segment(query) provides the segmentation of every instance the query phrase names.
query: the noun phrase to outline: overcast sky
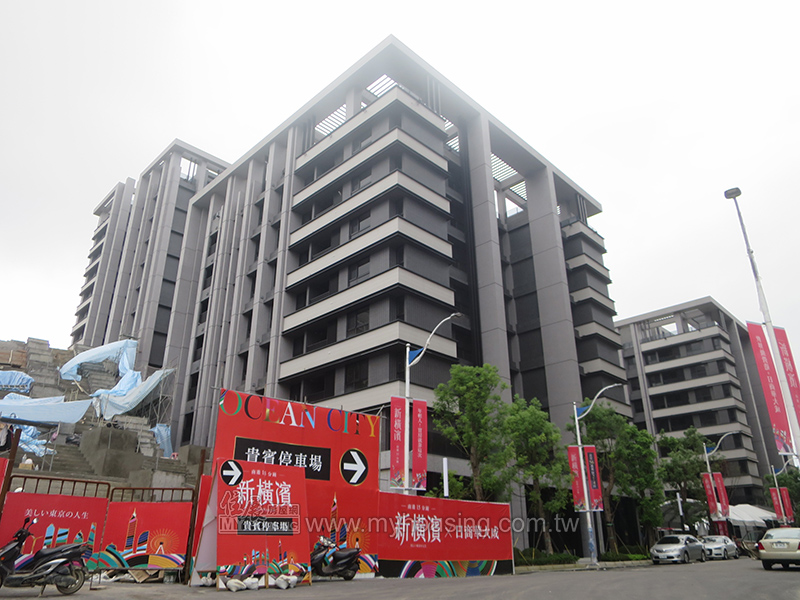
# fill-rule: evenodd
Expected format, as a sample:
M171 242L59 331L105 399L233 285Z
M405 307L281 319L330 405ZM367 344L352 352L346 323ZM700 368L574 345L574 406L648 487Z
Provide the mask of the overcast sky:
M753 279L733 204L724 198L726 188L741 187L740 202L775 324L785 326L800 356L800 316L798 309L797 223L800 216L800 66L800 3L794 2L510 2L273 2L0 0L2 87L0 98L0 199L2 222L0 340L44 338L54 347L67 348L96 219L91 212L118 181L137 177L176 137L232 163L388 35L393 34L535 148L602 204L604 212L589 222L605 238L613 283L610 290L621 319L704 296L712 296L741 320L761 321Z

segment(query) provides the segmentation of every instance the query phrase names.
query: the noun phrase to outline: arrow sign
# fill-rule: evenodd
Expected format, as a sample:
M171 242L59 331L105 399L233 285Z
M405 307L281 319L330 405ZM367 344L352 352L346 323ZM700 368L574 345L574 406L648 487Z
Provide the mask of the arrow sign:
M343 478L351 485L358 485L363 482L366 477L368 470L367 460L364 454L360 451L356 449L350 449L343 454L340 465Z
M243 473L241 466L234 460L229 460L222 464L220 471L221 477L226 484L230 486L235 486L241 481Z

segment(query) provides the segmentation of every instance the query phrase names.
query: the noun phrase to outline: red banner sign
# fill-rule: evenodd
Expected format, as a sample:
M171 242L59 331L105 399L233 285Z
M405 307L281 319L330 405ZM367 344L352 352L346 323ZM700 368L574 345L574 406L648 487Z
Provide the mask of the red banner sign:
M102 551L97 562L102 569L125 569L129 568L152 569L178 569L184 566L191 516L192 502L112 502L109 503L105 529L103 535Z
M407 402L405 398L392 397L390 405L390 477L389 484L390 488L403 489L406 487L405 480L406 475L405 466L405 457L407 451L405 437L406 411Z
M719 501L719 508L720 516L727 518L729 517L730 511L729 501L722 474L717 472L718 473L713 473L713 478Z
M774 488L770 488L770 493L773 504L774 511L776 516L779 521L783 519L783 512L781 504L781 497L778 488Z
M226 567L229 572L250 567L260 574L266 573L270 566L277 565L282 573L287 565L309 564L310 547L307 528L306 497L304 472L300 468L218 458L216 462L217 481L217 565Z
M581 473L579 447L577 446L568 446L568 459L573 478L572 483L572 487L574 510L577 512L586 512L586 501L583 486L583 478Z
M412 467L412 483L411 487L416 490L426 490L427 484L427 460L428 456L427 439L427 402L423 400L413 400L413 413L414 441Z
M590 511L602 511L604 508L602 494L602 483L600 477L596 447L592 446L584 446L584 464L586 471L586 479L589 493L590 507Z
M800 420L800 384L796 367L790 347L787 334L784 329L776 327L774 330L778 347L780 358L783 365L796 417Z
M783 399L766 337L760 324L748 323L748 330L762 386L770 416L776 445L779 452L793 452L788 420Z
M384 527L379 527L381 540L379 556L381 560L447 561L478 560L506 560L512 558L509 505L480 502L459 501L381 492L379 496L381 520L385 519Z
M33 535L24 543L23 554L29 554L37 551L44 547L50 547L79 541L91 543L96 553L100 549L108 504L107 498L95 498L59 495L37 494L19 492L7 494L0 522L0 540L8 541L23 524L25 517L38 518L38 522L30 528Z
M793 510L788 488L784 487L780 487L780 492L781 498L783 502L784 511L786 518L790 521L794 520Z
M711 473L702 473L703 486L706 493L709 511L709 513L713 516L717 514L717 505L712 477Z

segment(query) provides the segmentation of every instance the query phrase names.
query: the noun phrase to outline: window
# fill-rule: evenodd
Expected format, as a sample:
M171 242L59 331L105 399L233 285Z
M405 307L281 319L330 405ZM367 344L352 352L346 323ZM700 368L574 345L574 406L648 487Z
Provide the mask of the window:
M198 163L192 160L182 156L180 163L180 178L189 182L194 182L197 175Z
M349 313L347 317L347 338L364 332L369 330L369 308L366 308L359 311Z
M705 363L700 365L696 365L692 367L691 372L691 377L694 379L704 377L708 374Z
M399 246L393 249L393 266L400 267L404 267L404 246Z
M345 392L348 393L359 390L364 389L368 386L368 368L369 364L367 360L357 362L346 365L345 372Z
M353 148L352 153L354 154L360 151L363 147L367 145L371 139L372 133L370 129L366 129L365 131L359 132L353 142Z
M350 221L350 236L351 238L370 227L370 212L368 211Z
M353 179L351 185L351 195L355 194L360 190L369 185L371 178L371 171L366 171Z
M397 154L390 156L390 172L401 170L402 166L402 155Z
M367 258L349 267L349 276L348 278L350 286L369 275L369 259Z

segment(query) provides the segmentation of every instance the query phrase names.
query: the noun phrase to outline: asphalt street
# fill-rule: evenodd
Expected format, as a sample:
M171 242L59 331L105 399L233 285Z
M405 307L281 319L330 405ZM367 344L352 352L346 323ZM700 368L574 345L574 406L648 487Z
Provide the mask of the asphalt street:
M473 600L500 597L504 600L539 598L574 600L639 600L643 598L709 600L800 600L800 568L763 570L759 561L744 559L702 563L648 566L600 570L564 571L542 571L513 576L446 579L370 579L347 582L341 580L319 581L310 586L286 590L275 589L237 592L239 600L267 593L271 598L282 596L292 600L356 600L380 598L387 600L415 600L422 598ZM219 598L232 593L211 588L193 588L177 584L158 584L111 583L90 591L88 584L74 596L76 600L147 599L174 600L205 595ZM20 590L3 588L0 592L0 598L33 598L39 595L39 589ZM44 593L44 597L62 597L51 585Z

